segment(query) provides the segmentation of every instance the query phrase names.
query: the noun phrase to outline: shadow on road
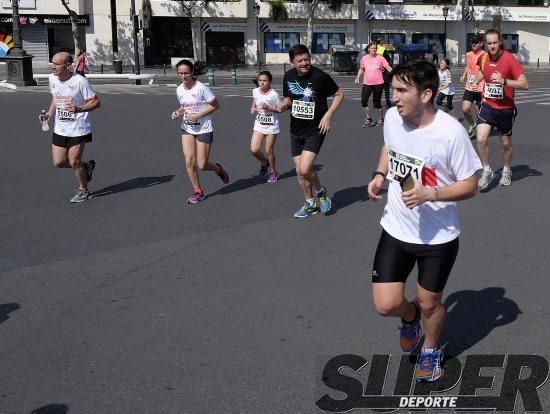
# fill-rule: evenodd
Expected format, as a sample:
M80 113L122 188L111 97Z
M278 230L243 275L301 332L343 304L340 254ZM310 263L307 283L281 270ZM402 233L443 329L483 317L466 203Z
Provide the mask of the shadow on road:
M150 187L156 185L163 184L170 181L174 178L174 175L165 175L167 176L153 177L144 177L136 178L129 180L97 190L92 193L93 197L98 197L107 196L118 193L131 190Z
M0 323L4 322L9 319L9 314L21 308L19 304L17 303L7 303L5 304L0 304Z
M339 210L357 202L363 202L369 200L368 191L368 186L366 185L364 186L352 187L337 191L332 195L332 209L325 215L334 215ZM380 189L379 196L387 193L387 189Z
M445 351L446 355L458 356L488 336L493 329L514 322L522 312L514 301L505 297L505 289L498 287L490 287L479 291L471 290L456 291L447 297L444 304L447 310L445 322L441 336L443 343L448 342Z
M266 178L258 176L253 176L251 177L237 180L221 188L215 192L207 196L212 197L218 195L222 195L229 194L234 192L244 190L253 187L257 185L266 183ZM288 178L297 176L294 168L284 173L280 174L278 179L279 181ZM312 167L314 171L320 171L324 165L316 164Z
M519 165L511 167L512 173L512 183L530 177L539 176L543 176L542 172L531 168L527 165ZM495 171L495 176L487 188L479 191L482 193L486 193L497 187L502 173L502 168Z
M69 408L67 405L63 404L48 404L48 405L40 407L32 411L31 410L31 414L65 414L69 412Z

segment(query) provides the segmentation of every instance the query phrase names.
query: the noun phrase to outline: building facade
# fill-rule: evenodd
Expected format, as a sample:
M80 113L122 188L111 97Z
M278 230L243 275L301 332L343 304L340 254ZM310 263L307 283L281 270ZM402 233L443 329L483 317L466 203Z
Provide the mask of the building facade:
M549 62L550 50L550 11L547 0L351 0L343 3L340 12L331 11L326 2L321 2L315 12L313 23L312 54L314 63L330 63L330 45L353 45L361 51L370 40L382 37L396 46L402 43L424 43L428 48L444 53L455 63L463 61L472 35L477 30L500 27L508 47L522 62ZM297 42L305 43L307 32L307 11L304 5L296 0L287 2L289 18L283 22L270 19L270 5L266 0L208 1L203 7L199 1L151 0L135 0L137 14L145 7L151 11L151 15L138 35L140 64L168 64L182 57L198 58L215 65L254 65L259 58L261 65L288 62L288 48ZM124 65L134 64L133 35L133 23L130 14L131 0L69 0L68 6L79 15L83 43L92 65L111 64L115 60L122 60ZM74 45L68 13L60 0L19 0L20 18L24 48L35 57L34 62L47 63L55 52L62 50L74 53ZM0 51L10 49L6 42L11 32L11 0L1 0L0 17ZM192 17L185 13L181 3L189 9ZM193 38L198 46L193 53Z

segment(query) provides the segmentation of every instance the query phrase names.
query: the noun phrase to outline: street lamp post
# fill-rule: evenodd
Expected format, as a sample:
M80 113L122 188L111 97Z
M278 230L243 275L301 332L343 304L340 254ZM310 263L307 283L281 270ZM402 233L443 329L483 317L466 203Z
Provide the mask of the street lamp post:
M7 81L18 86L28 86L37 85L33 78L32 63L33 56L28 54L22 47L22 40L19 19L18 0L12 0L12 26L14 46L7 57L2 58L6 61Z
M446 57L447 45L447 19L449 11L449 7L445 5L442 9L444 20L444 40L443 51L444 57Z
M131 0L131 12L133 28L133 42L134 50L135 72L136 75L140 75L139 49L138 48L138 38L137 36L140 29L139 24L137 17L138 17L135 12L135 0ZM137 85L141 85L141 80L136 78L135 83Z
M260 5L256 2L253 7L256 19L257 40L256 60L257 62L257 71L259 74L260 70L260 29L259 25Z

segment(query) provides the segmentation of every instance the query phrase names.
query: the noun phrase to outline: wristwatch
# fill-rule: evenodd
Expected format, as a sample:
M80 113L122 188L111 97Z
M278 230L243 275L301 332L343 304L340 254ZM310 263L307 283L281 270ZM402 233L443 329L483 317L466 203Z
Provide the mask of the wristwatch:
M371 180L375 178L378 175L382 176L385 180L386 174L384 174L384 173L380 171L376 171L372 173Z
M503 83L503 85L507 85L507 80L508 79L504 78Z

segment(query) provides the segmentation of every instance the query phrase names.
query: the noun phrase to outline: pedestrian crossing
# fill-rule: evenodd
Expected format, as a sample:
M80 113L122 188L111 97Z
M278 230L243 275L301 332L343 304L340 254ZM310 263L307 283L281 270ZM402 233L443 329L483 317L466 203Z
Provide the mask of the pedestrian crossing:
M176 84L141 85L141 86L122 84L112 84L110 85L93 85L94 90L100 95L175 95ZM516 90L516 105L526 104L545 105L550 105L550 87L537 87L530 84L530 89L526 91ZM228 85L212 86L211 89L216 96L227 98L232 98L236 97L247 98L252 98L252 90L254 86L248 83L244 84L243 83L236 85ZM344 91L346 101L361 101L361 85L352 84L352 80L347 79L340 83L340 88ZM45 85L28 88L20 88L16 90L0 87L0 94L4 95L16 93L49 93L49 88ZM464 89L461 83L455 86L456 91L454 100L455 104L461 101ZM280 94L282 94L281 85L274 85Z

